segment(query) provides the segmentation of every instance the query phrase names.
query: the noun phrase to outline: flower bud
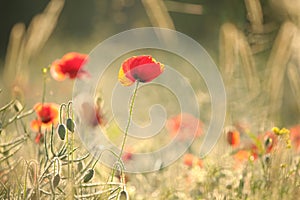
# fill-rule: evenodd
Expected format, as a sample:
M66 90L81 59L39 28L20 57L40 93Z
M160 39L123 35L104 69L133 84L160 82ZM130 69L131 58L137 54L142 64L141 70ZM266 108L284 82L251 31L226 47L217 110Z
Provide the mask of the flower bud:
M71 131L73 133L75 128L75 124L73 120L70 118L68 118L66 122L66 125L69 131Z
M126 190L122 190L119 195L118 200L129 200L129 196Z
M61 175L57 174L53 177L52 182L53 186L55 189L58 185L60 181L60 176Z
M84 176L83 181L85 183L86 183L92 179L94 175L94 169L89 169Z
M64 140L65 138L66 132L66 128L64 124L59 124L58 129L58 134L61 140Z

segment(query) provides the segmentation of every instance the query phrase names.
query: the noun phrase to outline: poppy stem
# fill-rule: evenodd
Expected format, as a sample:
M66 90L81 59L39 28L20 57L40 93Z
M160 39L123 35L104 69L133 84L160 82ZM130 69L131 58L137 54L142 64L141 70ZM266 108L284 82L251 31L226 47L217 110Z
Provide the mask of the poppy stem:
M127 123L125 130L124 136L122 144L121 149L119 156L120 161L121 159L121 157L123 153L125 144L126 142L127 137L129 128L131 122L132 116L133 111L134 103L136 96L139 84L139 81L137 80L133 94L132 98L131 98L129 110L129 115Z

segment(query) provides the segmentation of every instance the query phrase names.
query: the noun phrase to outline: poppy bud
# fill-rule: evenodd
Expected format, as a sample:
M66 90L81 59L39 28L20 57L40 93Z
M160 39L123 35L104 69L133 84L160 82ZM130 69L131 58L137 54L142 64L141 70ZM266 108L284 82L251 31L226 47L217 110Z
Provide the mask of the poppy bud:
M69 131L71 131L73 133L75 128L75 124L73 120L70 118L68 118L66 122L66 125Z
M64 124L60 124L58 127L58 134L61 140L64 140L65 138L66 132L66 128Z
M55 189L58 185L60 181L60 176L61 175L57 174L53 177L52 182L53 186Z
M84 176L83 181L85 183L86 183L92 179L94 175L94 169L89 169Z
M271 159L270 156L271 155L267 155L266 154L265 159L266 164L270 164Z
M129 200L129 196L126 190L122 190L119 195L118 200Z
M17 100L16 100L13 106L16 112L18 112L22 110L23 108L22 104Z
M238 147L240 144L240 133L238 131L234 130L235 131L229 131L227 134L227 140L229 144L233 147Z
M273 142L272 138L268 137L265 141L265 147L269 148L272 144Z

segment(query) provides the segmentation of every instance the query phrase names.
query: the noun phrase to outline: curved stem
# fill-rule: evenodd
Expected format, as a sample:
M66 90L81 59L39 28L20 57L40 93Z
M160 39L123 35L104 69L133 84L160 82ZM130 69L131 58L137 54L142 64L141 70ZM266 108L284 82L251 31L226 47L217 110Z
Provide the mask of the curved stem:
M133 109L134 105L134 103L136 96L139 83L139 81L137 81L135 87L133 95L131 99L129 111L129 115L128 120L125 131L123 140L120 153L119 155L119 159L121 159L122 153L123 155L124 148L126 141L128 133L129 127L131 122Z
M62 103L60 106L60 111L59 112L60 118L60 122L59 120L60 124L62 124L62 116L63 118L62 113L62 109L67 107L66 104Z

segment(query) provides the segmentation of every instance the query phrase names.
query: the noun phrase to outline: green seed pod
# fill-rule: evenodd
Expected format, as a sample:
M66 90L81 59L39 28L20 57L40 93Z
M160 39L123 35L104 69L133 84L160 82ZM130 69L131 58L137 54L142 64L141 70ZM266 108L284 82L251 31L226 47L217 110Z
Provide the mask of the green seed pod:
M16 100L13 106L16 112L18 112L22 110L23 108L22 104L17 100Z
M52 182L54 188L56 188L59 184L60 180L60 176L61 175L57 174L53 177Z
M266 154L265 159L266 164L270 164L271 159L270 156L271 155L267 155Z
M126 190L122 190L119 195L118 200L129 200L129 196Z
M66 125L69 131L71 131L73 133L75 128L75 124L73 120L70 118L68 118L66 122Z
M66 132L66 128L64 124L59 124L58 129L58 134L61 140L64 140L65 138Z
M83 182L86 183L92 179L94 175L94 169L89 169L86 173L83 179Z

